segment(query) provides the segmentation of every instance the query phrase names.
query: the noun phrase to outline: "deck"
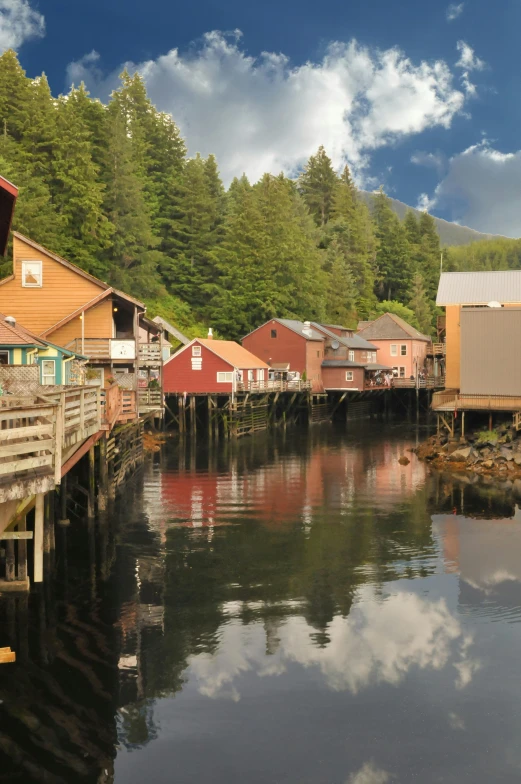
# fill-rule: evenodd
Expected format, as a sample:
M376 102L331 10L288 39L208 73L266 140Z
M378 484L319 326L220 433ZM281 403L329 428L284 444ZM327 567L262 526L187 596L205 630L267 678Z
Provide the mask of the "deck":
M440 412L469 411L499 411L512 412L521 411L521 396L490 395L468 394L462 394L457 390L446 390L434 393L432 401L432 410Z

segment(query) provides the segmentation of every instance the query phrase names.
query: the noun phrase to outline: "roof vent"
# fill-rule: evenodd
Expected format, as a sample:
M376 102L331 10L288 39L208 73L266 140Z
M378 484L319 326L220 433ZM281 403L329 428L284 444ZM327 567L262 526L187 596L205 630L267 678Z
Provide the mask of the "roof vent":
M312 335L311 323L310 321L306 321L305 320L304 325L302 332L307 336L311 337Z
M5 319L5 323L6 323L11 326L14 327L16 326L16 320L14 317L10 316L6 316Z
M213 339L213 332L212 328L209 328L208 331L207 339Z

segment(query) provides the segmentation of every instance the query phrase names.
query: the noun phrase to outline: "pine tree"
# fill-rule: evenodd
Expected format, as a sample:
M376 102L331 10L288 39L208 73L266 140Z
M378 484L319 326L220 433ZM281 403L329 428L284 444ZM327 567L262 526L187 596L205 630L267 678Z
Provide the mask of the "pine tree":
M323 227L329 220L335 191L337 183L337 178L330 159L327 155L323 146L320 146L316 154L311 156L298 181L298 186L306 204L317 225Z
M157 296L160 290L155 269L161 260L161 255L156 249L160 242L154 235L151 228L150 216L144 199L142 182L136 173L132 156L132 148L125 119L119 111L117 106L113 105L109 111L108 129L109 133L108 160L111 167L106 170L105 212L113 227L110 247L106 252L105 257L110 267L110 280L115 285L139 296Z
M438 286L440 270L440 259L441 253L439 237L434 219L428 213L424 212L420 215L419 222L420 243L419 256L419 270L424 280L426 288L427 294L431 299L435 299Z
M106 266L100 262L100 252L109 246L112 228L102 209L104 188L99 179L99 172L92 159L90 140L88 130L80 114L76 109L77 90L72 89L68 96L59 98L57 105L57 133L59 142L56 146L52 163L51 175L52 179L51 190L58 213L65 219L65 241L67 257L95 275L105 276L107 272Z
M0 57L0 133L7 135L17 142L23 139L31 123L31 103L30 82L20 64L16 54L12 49L8 49Z
M425 334L430 335L432 328L432 323L433 315L431 305L429 301L422 276L416 273L412 281L410 292L410 299L408 303L409 308L414 312L420 330Z
M381 299L394 299L402 301L406 298L412 277L408 243L404 228L390 206L390 201L381 189L374 197L373 216L378 247L376 255L377 277L377 291Z
M325 269L328 275L328 280L326 306L326 316L329 322L347 326L356 325L357 305L357 294L354 276L348 260L338 239L335 235L327 248L325 264Z
M56 113L54 102L46 75L41 76L31 81L29 85L30 109L31 121L21 140L21 147L26 153L30 167L36 177L49 182L49 176L52 160L57 142Z

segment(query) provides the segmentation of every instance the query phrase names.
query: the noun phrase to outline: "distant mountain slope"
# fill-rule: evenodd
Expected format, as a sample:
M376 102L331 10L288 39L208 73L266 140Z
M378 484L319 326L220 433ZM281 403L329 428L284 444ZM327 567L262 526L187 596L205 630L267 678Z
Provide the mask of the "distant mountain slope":
M440 241L443 246L447 246L466 245L474 242L496 238L499 235L486 234L467 227L458 225L433 216L436 223ZM420 211L405 204L398 200L389 197L394 211L402 221L407 211L411 210L419 216ZM365 191L359 191L360 197L370 208L373 194Z

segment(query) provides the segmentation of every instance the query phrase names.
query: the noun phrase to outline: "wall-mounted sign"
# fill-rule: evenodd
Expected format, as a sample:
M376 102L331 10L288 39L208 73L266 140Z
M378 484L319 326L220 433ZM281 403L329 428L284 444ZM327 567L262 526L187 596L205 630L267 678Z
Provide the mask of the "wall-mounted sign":
M136 356L136 345L135 340L124 340L112 339L110 343L110 359L124 359L133 360Z

